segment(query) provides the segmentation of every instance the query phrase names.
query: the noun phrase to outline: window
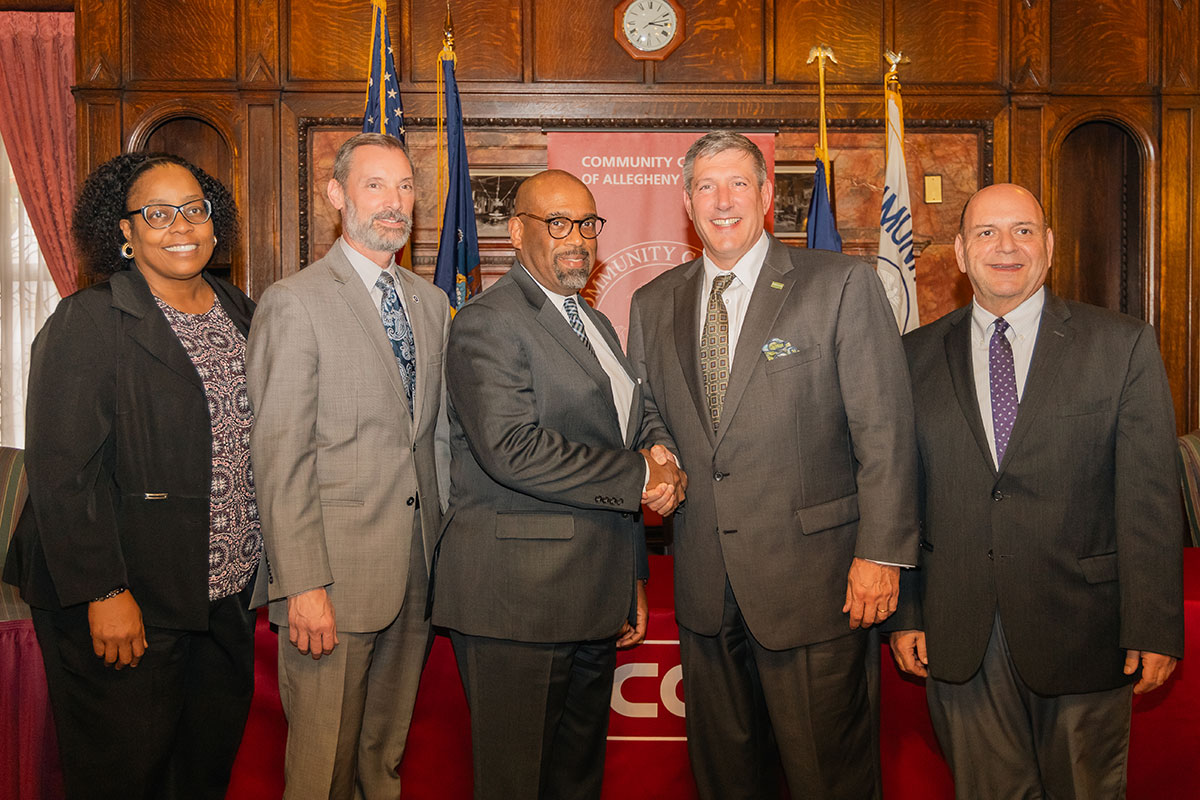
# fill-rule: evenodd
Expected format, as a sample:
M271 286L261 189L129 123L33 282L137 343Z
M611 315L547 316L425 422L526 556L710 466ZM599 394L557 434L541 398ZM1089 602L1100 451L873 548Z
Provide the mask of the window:
M40 251L31 225L21 200L7 154L0 139L0 446L23 447L25 432L25 408L31 344L37 332L56 307L60 296ZM63 211L63 225L69 224L70 209Z

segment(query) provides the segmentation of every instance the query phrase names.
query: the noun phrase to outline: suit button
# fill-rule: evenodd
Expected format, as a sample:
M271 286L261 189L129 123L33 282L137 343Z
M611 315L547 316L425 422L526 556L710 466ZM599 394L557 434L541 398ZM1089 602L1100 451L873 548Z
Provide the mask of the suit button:
M616 498L614 502L614 505L624 505L624 499L622 498Z
M721 482L725 476L725 474L719 471L716 471L713 476L714 481Z
M989 549L987 553L987 558L988 556L989 560L994 560L993 551L992 549Z
M407 499L406 503L409 507L410 506L414 505L415 499L412 495Z
M594 498L594 502L599 503L603 503L604 501L603 497L601 496L597 496Z
M998 502L1004 499L1004 495L998 488L992 492L992 499Z
M621 517L624 519L630 519L632 516L632 514L628 512L622 512Z

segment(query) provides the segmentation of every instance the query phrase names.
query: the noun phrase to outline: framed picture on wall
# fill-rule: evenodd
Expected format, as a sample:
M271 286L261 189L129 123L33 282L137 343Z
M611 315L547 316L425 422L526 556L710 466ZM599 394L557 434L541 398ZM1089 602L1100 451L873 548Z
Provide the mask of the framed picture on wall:
M807 218L812 194L816 167L814 162L776 162L774 176L775 186L774 209L774 235L781 239L806 239Z
M471 166L470 179L475 211L477 231L481 247L491 244L502 243L507 247L509 239L508 222L513 213L517 188L525 178L541 171L543 167L525 166Z

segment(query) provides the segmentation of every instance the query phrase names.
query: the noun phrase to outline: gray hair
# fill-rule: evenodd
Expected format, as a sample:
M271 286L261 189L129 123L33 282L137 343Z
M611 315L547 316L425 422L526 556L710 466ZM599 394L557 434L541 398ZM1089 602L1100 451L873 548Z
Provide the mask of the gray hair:
M726 130L718 130L707 133L691 145L686 154L683 167L683 178L686 192L691 197L694 165L697 159L703 157L711 157L728 150L739 150L752 158L758 186L761 189L767 178L767 169L765 159L760 149L752 141L742 134Z
M379 133L360 133L346 140L339 149L334 162L333 177L344 188L349 175L353 151L360 147L371 145L402 151L411 164L411 158L404 143L391 135Z

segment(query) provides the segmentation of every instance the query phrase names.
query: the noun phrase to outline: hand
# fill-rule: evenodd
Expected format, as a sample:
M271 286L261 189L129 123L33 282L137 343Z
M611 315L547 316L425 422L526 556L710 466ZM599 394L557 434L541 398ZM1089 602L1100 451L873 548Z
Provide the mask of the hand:
M127 590L108 599L89 602L88 618L94 653L104 659L105 665L119 670L126 666L136 667L148 646L140 608L134 599L131 591Z
M864 628L883 621L896 610L899 590L899 567L883 565L856 557L852 562L847 579L846 601L841 612L850 612L850 628Z
M903 671L909 674L920 677L928 677L928 662L925 632L918 630L893 631L890 635L890 648L894 659L898 667Z
M637 598L636 615L636 627L630 626L627 620L623 623L616 645L618 649L630 648L639 644L644 640L647 628L648 614L648 604L644 580L637 580L636 585Z
M641 501L654 511L664 516L670 514L685 498L685 491L687 484L687 476L679 467L674 456L663 445L655 445L649 450L641 450L650 471L650 476L642 495Z
M1128 650L1123 671L1127 675L1131 675L1137 670L1140 661L1142 669L1142 676L1133 689L1134 694L1145 694L1159 687L1169 678L1177 663L1177 658L1141 650Z
M335 620L334 608L324 588L317 588L287 598L289 637L290 642L295 645L301 654L310 654L314 660L331 653L338 643Z

